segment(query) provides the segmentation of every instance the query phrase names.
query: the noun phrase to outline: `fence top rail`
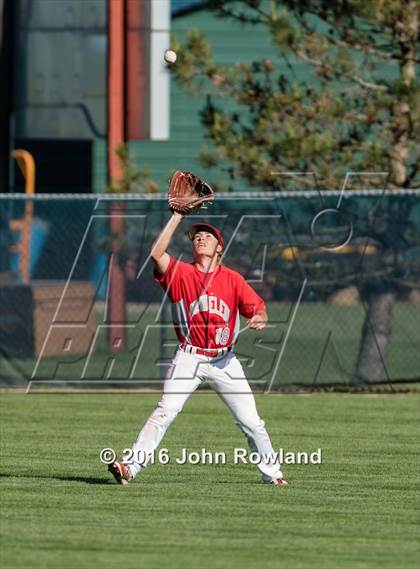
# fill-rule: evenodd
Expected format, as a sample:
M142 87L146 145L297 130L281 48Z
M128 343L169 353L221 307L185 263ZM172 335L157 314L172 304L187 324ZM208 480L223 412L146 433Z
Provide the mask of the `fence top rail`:
M326 191L318 190L275 191L255 192L224 192L216 193L217 199L228 200L234 199L249 200L253 200L257 199L268 200L275 198L285 199L292 198L307 198L335 196L340 196L345 199L354 196L396 196L401 195L420 196L420 188L404 189L397 189L368 189L346 190L330 190ZM60 200L120 201L131 201L140 200L151 201L155 200L160 201L167 201L167 193L148 194L140 193L112 194L113 193L92 194L78 194L74 193L64 194L60 193L52 194L35 194L29 195L18 193L0 193L0 200L24 200L37 201Z

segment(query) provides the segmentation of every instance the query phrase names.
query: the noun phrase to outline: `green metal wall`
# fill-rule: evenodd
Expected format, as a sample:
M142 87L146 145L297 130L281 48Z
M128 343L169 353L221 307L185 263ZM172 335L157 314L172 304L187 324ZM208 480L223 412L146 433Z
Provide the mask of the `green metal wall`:
M171 135L169 141L131 141L130 146L133 158L138 166L149 165L151 177L158 183L162 191L166 191L170 172L175 169L189 170L207 178L210 183L229 182L226 174L213 170L208 174L196 158L204 142L204 132L200 123L199 112L205 101L204 97L193 97L186 93L172 80L171 85ZM181 15L172 20L172 33L176 34L178 40L184 41L188 29L197 28L203 31L213 47L215 60L223 64L234 64L237 60L248 61L268 57L274 59L278 57L265 28L261 26L244 27L231 21L217 18L205 8L188 14ZM94 191L99 192L105 188L105 141L97 141L95 146ZM256 189L237 181L234 189L243 190Z

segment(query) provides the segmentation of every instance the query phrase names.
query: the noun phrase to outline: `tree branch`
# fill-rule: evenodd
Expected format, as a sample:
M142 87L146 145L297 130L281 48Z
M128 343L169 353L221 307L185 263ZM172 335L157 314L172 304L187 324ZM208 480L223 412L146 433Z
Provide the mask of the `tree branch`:
M317 67L322 68L331 73L351 80L357 83L363 87L372 90L384 92L388 92L389 90L388 86L380 84L370 83L361 78L356 75L344 72L339 72L329 65L322 61L311 58L306 53L301 50L296 50L296 55L304 61L309 63Z

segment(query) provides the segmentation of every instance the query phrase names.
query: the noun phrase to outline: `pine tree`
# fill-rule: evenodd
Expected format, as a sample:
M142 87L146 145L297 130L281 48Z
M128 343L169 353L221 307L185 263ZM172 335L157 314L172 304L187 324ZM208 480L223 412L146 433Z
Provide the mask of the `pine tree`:
M319 190L341 189L346 172L387 172L387 178L371 176L362 182L370 187L409 188L419 187L418 169L420 153L418 133L420 129L420 91L416 76L418 62L419 4L416 0L210 0L209 4L218 16L241 22L246 26L264 25L278 51L279 57L251 62L238 62L233 66L218 65L214 60L210 44L199 30L190 30L184 45L174 39L173 47L178 53L178 63L172 68L176 79L190 92L207 94L206 105L202 112L202 119L210 145L201 152L201 160L209 167L227 167L232 180L242 179L255 188L266 190L289 190L292 177L274 176L273 171L314 172ZM383 218L374 237L383 249L382 258L393 258L392 275L388 267L382 267L385 278L372 278L367 272L361 291L368 307L355 375L364 380L380 380L383 368L378 358L377 344L385 357L390 342L392 311L398 289L395 277L401 273L401 249L406 239L405 231L412 231L409 221L410 201L407 197L404 203L382 212ZM313 187L314 178L295 176L296 188ZM305 77L295 76L296 63L305 69ZM389 225L399 215L399 229Z

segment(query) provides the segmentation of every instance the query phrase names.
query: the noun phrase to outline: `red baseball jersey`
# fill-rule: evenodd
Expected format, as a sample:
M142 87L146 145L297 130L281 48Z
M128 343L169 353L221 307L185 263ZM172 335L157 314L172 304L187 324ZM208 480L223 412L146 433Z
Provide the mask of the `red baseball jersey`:
M154 274L155 280L162 285L172 303L173 315L173 321L177 335L180 341L203 349L214 349L229 346L236 343L240 327L240 314L247 318L251 317L256 313L265 309L265 304L262 298L258 295L238 272L221 265L217 266L213 273L200 272L193 263L187 263L170 258L170 262L165 273L161 274L155 269Z

